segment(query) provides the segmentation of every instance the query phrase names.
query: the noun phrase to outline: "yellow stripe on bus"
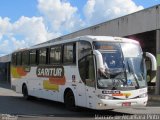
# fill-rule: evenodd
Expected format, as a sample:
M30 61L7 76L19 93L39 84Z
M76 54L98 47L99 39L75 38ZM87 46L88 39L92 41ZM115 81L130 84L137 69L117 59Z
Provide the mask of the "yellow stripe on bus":
M59 85L52 84L48 81L50 80L44 80L43 83L43 88L49 90L54 90L59 91Z
M21 76L17 73L17 69L15 67L11 67L11 73L14 79L15 78L21 78Z

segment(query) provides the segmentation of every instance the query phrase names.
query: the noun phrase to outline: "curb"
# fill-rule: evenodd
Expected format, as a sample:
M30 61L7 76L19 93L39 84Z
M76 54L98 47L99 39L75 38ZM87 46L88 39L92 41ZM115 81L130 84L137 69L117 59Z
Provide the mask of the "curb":
M148 98L149 101L153 100L154 101L159 101L160 103L160 95L149 95Z

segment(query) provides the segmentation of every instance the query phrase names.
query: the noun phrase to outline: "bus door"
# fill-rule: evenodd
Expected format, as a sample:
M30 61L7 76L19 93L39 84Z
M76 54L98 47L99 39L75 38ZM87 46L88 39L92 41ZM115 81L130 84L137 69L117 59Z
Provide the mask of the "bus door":
M94 60L94 56L92 55L90 55L86 57L86 76L85 80L86 88L87 105L89 108L92 108L94 103L95 90L96 86L95 77L95 73Z
M79 99L80 102L85 102L84 101L84 100L86 101L85 105L89 107L92 107L92 105L94 101L93 98L94 100L95 90L95 75L94 62L93 55L87 55L85 58L80 61L79 62L79 70L83 85L79 85L79 89L78 93L79 91L82 95L83 94L83 101L82 100L82 99Z
M85 85L83 81L84 80L80 80L78 81L77 90L77 105L80 106L86 107L86 100L87 102L86 95L86 90Z
M91 107L93 102L92 103L93 99L93 95L95 94L95 77L94 60L94 56L90 53L92 53L92 47L90 43L86 41L81 41L79 42L78 43L78 63L79 73L81 80L82 83L79 87L77 92L82 93L83 97L81 95L81 97L80 99L80 96L78 100L80 104L84 104L81 106L90 107ZM83 100L81 99L81 98L83 98ZM85 104L84 102L85 100Z

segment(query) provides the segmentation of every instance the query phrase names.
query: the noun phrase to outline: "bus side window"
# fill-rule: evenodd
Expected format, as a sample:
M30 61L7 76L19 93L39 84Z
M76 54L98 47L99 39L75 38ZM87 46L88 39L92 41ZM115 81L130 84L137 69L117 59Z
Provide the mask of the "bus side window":
M16 59L17 59L17 55L18 54L14 53L12 55L12 65L16 65L17 64Z
M17 55L17 65L20 66L21 66L22 63L22 59L21 52L18 52Z
M42 48L40 49L39 50L39 55L38 56L39 60L39 64L43 64L43 65L47 63L47 49L46 48Z
M61 60L61 46L60 45L58 46L54 46L50 48L50 64L60 64Z
M30 60L29 59L30 65L36 65L36 50L32 50L31 49L29 58Z
M86 85L91 87L95 87L95 75L94 62L93 54L92 56L91 53L92 48L90 43L85 41L81 41L80 43L79 41L78 48L78 54L79 52L78 57L79 57L78 64L80 76L82 80Z
M22 53L22 65L29 65L29 51L25 51L23 52Z
M66 64L74 64L76 61L76 44L74 43L69 43L64 45L63 54L63 63Z

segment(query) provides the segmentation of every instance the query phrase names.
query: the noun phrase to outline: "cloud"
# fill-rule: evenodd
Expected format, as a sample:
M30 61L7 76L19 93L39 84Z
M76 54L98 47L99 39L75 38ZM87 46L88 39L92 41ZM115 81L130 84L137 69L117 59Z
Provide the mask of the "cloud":
M11 28L10 19L6 17L5 18L1 18L0 16L0 39L2 39L3 35L7 34Z
M3 48L0 50L0 54L8 54L17 49L28 47L37 44L41 43L59 36L66 33L70 32L78 28L83 21L80 18L77 12L77 8L72 6L68 1L64 0L65 1L55 0L38 0L38 11L43 15L39 17L32 16L34 17L29 17L21 16L17 21L13 22L10 21L10 18L6 17L4 18L0 17L0 48Z
M33 45L41 43L47 41L47 40L55 37L60 35L61 34L49 32L46 28L44 22L43 18L41 17L30 17L32 18L22 16L16 21L12 23L11 23L9 18L2 18L0 17L0 54L4 54L6 51L6 54L8 54L17 49L28 47Z
M86 23L89 25L95 24L109 20L115 18L128 14L144 9L143 8L142 6L138 6L131 0L88 0L85 5L83 11L84 11L85 19Z
M79 27L83 27L84 24L82 20L79 16L77 11L78 11L77 7L72 6L67 0L38 0L38 9L41 13L48 24L50 29L55 32L59 32L63 33L67 32L67 33L72 31Z
M13 34L19 36L24 39L26 43L27 42L30 46L31 45L44 42L47 40L47 31L43 22L43 18L41 17L34 17L30 18L22 16L20 19L13 24L12 25L13 28L12 31Z
M131 0L87 0L82 12L77 7L70 4L69 0L37 0L37 12L39 12L41 16L37 17L37 16L30 17L20 16L20 17L17 21L11 22L10 19L12 18L4 17L5 18L0 17L0 55L8 54L17 49L28 47L36 44L41 43L59 36L62 35L70 33L91 25L95 24L121 16L137 11L143 9L143 7L142 6L138 6Z

